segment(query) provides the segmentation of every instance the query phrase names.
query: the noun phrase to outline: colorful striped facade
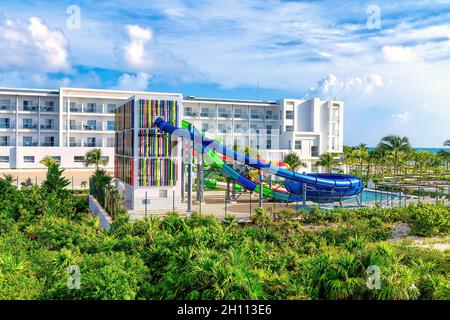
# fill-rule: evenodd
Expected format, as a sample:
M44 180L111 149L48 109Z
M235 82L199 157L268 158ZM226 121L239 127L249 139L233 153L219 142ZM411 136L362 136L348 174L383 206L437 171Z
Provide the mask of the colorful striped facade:
M128 184L135 187L168 187L176 185L178 174L178 167L176 163L176 151L177 141L172 141L170 135L163 133L152 127L155 120L160 117L174 125L179 123L179 106L178 102L174 100L152 99L132 99L118 108L116 112L116 148L115 177ZM138 167L135 174L135 165Z

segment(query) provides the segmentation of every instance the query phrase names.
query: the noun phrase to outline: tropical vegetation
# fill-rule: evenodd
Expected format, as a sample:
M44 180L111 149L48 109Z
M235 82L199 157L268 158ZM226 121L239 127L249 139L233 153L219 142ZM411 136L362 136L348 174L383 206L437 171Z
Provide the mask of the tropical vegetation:
M391 242L393 227L398 224L409 224L413 235L448 237L450 229L450 207L421 204L398 208L376 208L298 211L285 210L266 212L260 208L256 210L251 223L241 225L230 215L223 222L213 217L195 214L187 219L171 213L166 218L153 218L132 222L125 213L116 216L109 230L101 230L97 218L88 213L86 197L75 196L64 188L67 182L61 175L62 171L56 163L48 169L47 178L42 186L33 185L26 189L17 189L11 176L0 179L0 299L450 299L450 252L422 248L407 241ZM379 288L371 286L371 270L374 266L380 271ZM99 170L95 179L103 183L107 180Z

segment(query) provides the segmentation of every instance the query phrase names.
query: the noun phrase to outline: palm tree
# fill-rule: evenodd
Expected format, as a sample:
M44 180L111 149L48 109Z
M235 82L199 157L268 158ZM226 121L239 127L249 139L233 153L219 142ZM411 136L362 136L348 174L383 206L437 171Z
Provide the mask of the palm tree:
M354 147L349 147L351 146L344 145L343 148L343 152L341 155L341 163L345 164L346 166L347 172L350 171L350 166L352 165L353 161L353 153Z
M104 166L108 164L108 160L103 157L102 154L101 149L97 148L99 149L94 149L86 153L84 163L87 168L90 165L95 165L96 169L96 171L98 171L100 165Z
M446 150L442 149L437 153L438 158L439 157L445 162L446 166L446 170L448 171L450 163L450 152Z
M444 146L450 146L450 139L448 139L444 142Z
M353 151L353 156L359 161L360 171L360 176L362 179L363 164L366 159L367 159L368 153L367 149L367 145L363 143L360 143Z
M320 156L319 161L316 162L316 166L326 167L328 173L330 173L332 168L339 165L340 163L338 159L336 159L336 154L332 153L325 153Z
M411 151L412 147L407 136L402 137L395 135L389 135L382 138L378 146L379 147L393 154L394 160L394 179L396 179L397 172L397 168L399 153L404 152Z
M286 154L283 160L286 164L288 164L290 168L294 171L295 171L300 167L307 167L306 163L302 161L299 157L297 153L293 152L289 152L291 153Z
M48 168L53 165L57 163L57 160L56 160L50 156L46 155L48 156L46 156L40 161L40 165L41 164Z

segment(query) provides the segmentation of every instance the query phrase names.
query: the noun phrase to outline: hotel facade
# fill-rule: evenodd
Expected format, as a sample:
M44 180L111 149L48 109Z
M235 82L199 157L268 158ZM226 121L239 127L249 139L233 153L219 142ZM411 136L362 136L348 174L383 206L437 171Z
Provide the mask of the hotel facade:
M288 152L296 152L306 164L305 172L316 172L320 170L315 164L321 154L328 152L341 153L343 148L343 134L344 106L342 101L323 101L317 98L311 99L283 99L276 101L266 101L200 98L174 93L160 93L74 88L61 88L53 90L33 89L0 88L0 171L30 171L43 170L44 166L38 162L47 155L56 158L65 169L91 170L84 167L84 155L94 148L100 148L108 161L107 169L112 170L114 163L115 131L115 109L133 95L164 95L179 99L182 119L188 121L208 135L220 138L228 147L236 144L242 148L247 145L252 149L257 149L261 158L273 161L281 161Z

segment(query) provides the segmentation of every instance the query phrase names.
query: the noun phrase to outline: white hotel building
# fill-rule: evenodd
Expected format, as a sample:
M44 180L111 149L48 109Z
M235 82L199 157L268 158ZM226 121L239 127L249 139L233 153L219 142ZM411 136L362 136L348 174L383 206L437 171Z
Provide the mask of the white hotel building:
M59 160L64 168L82 170L84 154L93 148L101 148L103 155L109 158L108 169L113 169L115 118L114 109L133 95L145 95L150 93L144 92L71 88L61 88L53 90L32 89L0 88L0 171L34 171L45 168L38 162L45 156L49 155ZM222 137L224 143L230 146L236 143L241 146L248 145L252 148L259 149L260 156L264 159L275 161L283 159L284 155L292 151L296 152L307 165L304 171L318 171L314 164L322 153L328 152L341 153L343 146L343 101L322 101L318 98L306 100L302 99L284 99L276 101L233 100L221 99L197 98L188 96L183 98L182 107L183 120L187 120L200 129L207 131L208 135Z

